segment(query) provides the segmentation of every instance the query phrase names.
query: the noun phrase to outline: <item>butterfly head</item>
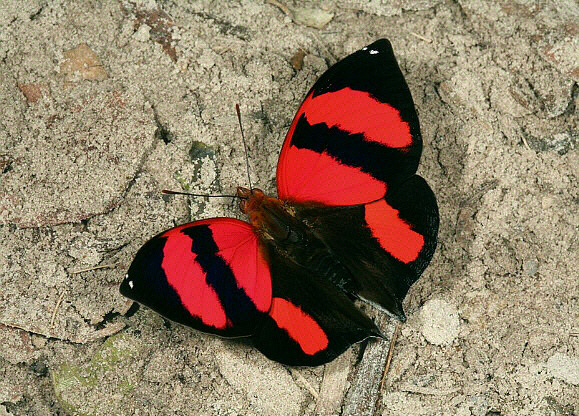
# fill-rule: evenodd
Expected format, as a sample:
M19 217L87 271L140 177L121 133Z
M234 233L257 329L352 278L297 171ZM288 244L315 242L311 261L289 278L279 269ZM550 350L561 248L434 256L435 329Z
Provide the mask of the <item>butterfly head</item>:
M237 194L240 199L240 210L244 213L249 215L257 210L263 201L266 197L263 191L257 188L250 189L243 187L237 187Z

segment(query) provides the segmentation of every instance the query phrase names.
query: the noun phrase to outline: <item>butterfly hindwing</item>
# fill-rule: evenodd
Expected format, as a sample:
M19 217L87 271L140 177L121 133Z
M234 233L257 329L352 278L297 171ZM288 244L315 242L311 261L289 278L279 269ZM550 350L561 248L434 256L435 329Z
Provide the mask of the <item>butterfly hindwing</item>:
M333 66L320 77L306 97L293 121L282 148L277 169L278 195L280 199L298 203L313 202L331 206L360 204L376 200L384 196L388 188L412 176L416 171L421 154L422 146L419 123L410 92L396 61L389 41L382 39L350 55Z
M229 337L250 336L271 307L271 279L267 262L259 248L257 236L250 224L235 219L217 218L183 225L164 232L151 239L139 250L121 286L121 294L148 306L167 318L203 331Z
M267 318L258 329L254 337L255 346L269 358L288 365L313 366L329 362L345 351L348 347L369 337L381 337L380 332L370 318L361 312L347 296L321 276L301 266L278 252L274 245L270 245L268 249L272 278L272 306Z
M324 207L306 204L298 204L294 206L297 217L307 222L328 248L350 272L351 280L337 283L344 291L375 304L401 320L406 320L402 307L402 302L410 287L418 278L431 260L436 245L439 219L436 200L426 181L418 175L414 175L387 194L385 198L367 204L342 207Z

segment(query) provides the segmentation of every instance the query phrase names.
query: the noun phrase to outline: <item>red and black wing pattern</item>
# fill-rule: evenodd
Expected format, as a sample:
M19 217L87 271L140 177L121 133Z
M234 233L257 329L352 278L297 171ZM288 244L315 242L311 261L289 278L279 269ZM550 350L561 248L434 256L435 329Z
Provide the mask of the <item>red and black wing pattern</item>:
M432 257L436 246L439 220L436 200L425 180L415 174L422 151L422 142L418 119L410 91L396 61L389 41L382 39L352 54L332 67L316 82L299 109L284 142L277 169L278 196L293 206L299 219L306 222L350 271L351 279L340 277L342 290L379 306L401 320L406 320L401 304L411 284L416 281Z
M422 149L422 142L418 119L409 89L399 68L388 40L382 39L350 55L330 68L316 82L297 112L284 142L277 167L278 197L283 200L300 203L313 202L331 206L362 204L380 199L386 194L387 188L405 180L416 172Z
M216 218L182 225L161 233L147 242L137 253L120 288L122 294L151 308L169 319L203 331L226 337L250 336L271 307L271 281L270 270L263 252L259 247L259 240L251 225L245 222L228 218Z
M439 219L437 206L435 197L425 180L418 175L413 176L390 190L385 198L365 205L326 207L304 204L295 204L296 217L308 222L312 229L329 249L351 273L351 280L346 279L341 274L341 282L334 282L346 292L376 305L402 321L406 319L402 306L403 301L410 287L420 276L430 261L436 248Z
M267 243L272 277L272 307L267 318L259 327L254 337L254 344L268 358L288 365L315 366L329 362L341 354L353 344L370 337L383 337L371 319L361 312L345 294L321 275L296 263L279 252L275 246Z

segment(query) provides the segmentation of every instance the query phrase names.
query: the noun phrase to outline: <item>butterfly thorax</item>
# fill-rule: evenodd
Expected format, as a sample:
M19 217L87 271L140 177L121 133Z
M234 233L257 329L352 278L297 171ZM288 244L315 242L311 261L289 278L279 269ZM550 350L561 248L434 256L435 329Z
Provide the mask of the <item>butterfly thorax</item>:
M269 197L261 190L256 188L252 189L237 187L237 194L241 198L240 207L241 211L248 215L251 223L261 236L268 240L273 240L281 242L298 243L303 241L307 231L305 225L296 219L291 212L291 208L282 201L276 198Z

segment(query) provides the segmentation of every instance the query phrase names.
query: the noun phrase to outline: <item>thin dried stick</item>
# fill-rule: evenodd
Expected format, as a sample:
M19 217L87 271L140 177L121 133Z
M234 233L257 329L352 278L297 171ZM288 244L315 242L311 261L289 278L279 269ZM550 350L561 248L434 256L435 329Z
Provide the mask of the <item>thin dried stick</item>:
M51 317L49 329L50 328L51 331L53 329L55 325L55 321L56 315L60 306L62 302L66 292L64 290L63 292L59 297L56 304L53 312Z
M80 269L75 271L70 271L71 274L76 274L83 273L89 271L107 268L112 268L116 266L117 265L111 264L104 264L106 265L101 265L89 267L84 269Z
M280 9L287 15L291 17L292 15L291 11L288 7L281 3L276 0L267 0L267 4L268 3L279 8Z
M397 320L395 329L391 339L388 351L385 365L384 369L380 383L375 406L376 411L379 411L380 407L380 400L382 396L382 392L384 387L385 381L387 377L391 363L394 351L395 344L399 334L402 323Z
M409 31L410 34L428 43L432 43L432 39L428 38L425 37L419 34L412 31Z

